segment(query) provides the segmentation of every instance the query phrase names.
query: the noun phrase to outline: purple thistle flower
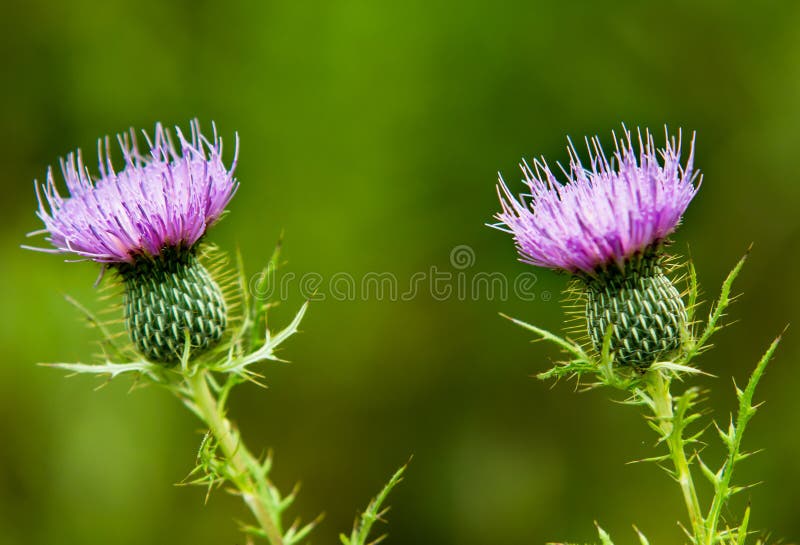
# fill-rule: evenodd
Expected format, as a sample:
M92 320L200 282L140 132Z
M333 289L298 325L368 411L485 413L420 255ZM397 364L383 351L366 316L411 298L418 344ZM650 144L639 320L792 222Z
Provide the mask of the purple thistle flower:
M144 133L150 149L148 156L140 155L133 133L117 136L126 163L121 171L115 171L111 161L108 137L98 142L99 176L95 182L84 165L80 149L61 160L61 168L69 193L65 199L56 188L52 169L48 169L46 184L35 186L40 207L37 213L46 228L31 234L45 234L55 249L27 248L54 253L71 253L101 263L133 263L139 258L159 257L166 249L188 249L194 246L210 226L219 219L239 185L233 174L238 158L238 137L231 169L227 169L222 161L222 142L215 131L211 142L201 134L198 124L195 120L191 125L191 139L187 140L176 126L177 147L168 131L157 123L153 141Z
M678 225L684 212L700 186L699 173L693 170L694 141L692 141L686 166L682 166L680 133L677 141L665 130L666 144L663 149L656 149L652 135L647 130L643 136L638 130L638 150L634 148L631 132L625 129L625 138L617 141L615 134L616 149L610 162L607 158L597 137L586 141L589 157L589 169L584 168L572 143L567 147L570 158L569 172L561 168L568 181L564 184L560 183L544 159L534 161L533 169L524 161L521 165L530 193L515 198L501 177L497 189L503 210L494 216L501 222L496 227L512 234L523 262L538 266L594 276L598 270L616 264L622 271L626 262L632 258L660 246Z

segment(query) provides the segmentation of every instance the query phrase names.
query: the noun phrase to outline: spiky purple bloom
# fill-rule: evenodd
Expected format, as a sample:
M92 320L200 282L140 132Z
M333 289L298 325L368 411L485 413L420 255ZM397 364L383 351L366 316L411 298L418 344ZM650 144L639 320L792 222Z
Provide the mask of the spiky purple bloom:
M522 261L535 265L569 272L581 280L577 284L584 296L587 333L593 347L599 354L607 338L614 363L644 372L653 362L671 358L683 348L688 337L687 313L679 292L665 272L663 247L699 188L699 174L693 168L694 146L692 142L686 164L681 164L681 141L670 136L665 128L665 148L657 149L650 131L639 132L636 146L630 131L624 130L625 138L615 141L615 151L609 161L597 137L586 140L589 162L586 169L571 142L568 148L570 160L569 169L560 168L567 180L562 185L543 159L534 161L532 170L526 162L521 165L529 193L515 197L501 178L497 187L502 209L495 217L502 223L494 226L512 234Z
M226 168L222 160L222 143L215 130L212 142L202 135L196 122L192 122L190 140L176 127L176 140L158 123L152 140L145 134L149 149L147 155L140 154L133 134L118 137L125 165L117 172L111 161L108 137L98 143L99 177L93 178L84 164L80 150L60 162L69 195L63 198L57 189L51 168L43 187L36 185L39 208L37 215L44 222L46 235L55 249L41 251L72 254L101 263L113 270L125 286L125 324L133 344L149 360L170 364L178 361L188 352L203 351L219 341L227 326L227 308L223 293L198 257L197 246L207 229L219 219L239 185L233 175L238 155L238 139L231 169Z
M152 140L145 134L149 149L148 155L140 155L134 135L117 136L126 163L121 171L115 171L111 161L108 138L98 143L99 177L94 180L84 164L80 150L61 161L61 168L69 193L69 197L62 197L55 185L52 169L48 170L46 183L42 186L36 184L39 207L37 214L44 224L48 239L55 249L35 249L57 253L70 253L102 263L134 263L137 259L157 257L167 249L188 249L194 246L212 224L218 220L238 187L234 174L238 153L238 138L231 168L227 169L222 160L222 143L215 130L212 142L202 135L196 122L192 122L190 139L186 139L179 128L174 129L178 142L158 123Z
M515 197L501 177L497 187L502 209L495 217L502 223L496 227L513 234L522 261L539 266L594 276L598 270L615 265L622 270L629 259L659 245L674 231L687 207L699 188L699 173L693 170L694 143L692 141L686 165L681 165L681 143L665 131L666 143L664 149L657 149L649 131L639 135L636 147L630 131L625 129L625 138L618 140L611 161L605 156L597 136L587 141L589 168L585 168L571 142L568 149L570 159L569 172L562 168L567 183L560 182L543 159L534 161L532 170L526 162L521 165L530 193Z

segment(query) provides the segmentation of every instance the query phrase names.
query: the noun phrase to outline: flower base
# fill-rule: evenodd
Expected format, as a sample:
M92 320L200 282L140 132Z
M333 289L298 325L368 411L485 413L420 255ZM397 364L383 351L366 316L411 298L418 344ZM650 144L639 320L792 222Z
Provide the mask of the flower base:
M179 361L184 352L188 335L193 355L209 347L221 339L227 324L226 304L219 287L193 252L171 252L150 260L142 260L132 265L124 264L117 267L125 285L125 313L126 327L135 346L148 360L168 364Z
M594 348L600 352L607 330L611 326L610 350L617 365L646 369L657 360L667 358L681 348L687 319L686 310L680 294L665 274L658 259L645 259L635 269L624 272L608 271L586 282L586 313L588 333Z

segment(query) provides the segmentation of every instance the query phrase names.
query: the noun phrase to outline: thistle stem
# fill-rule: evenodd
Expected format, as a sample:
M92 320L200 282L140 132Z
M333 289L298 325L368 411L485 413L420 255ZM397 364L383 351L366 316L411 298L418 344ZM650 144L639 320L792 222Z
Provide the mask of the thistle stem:
M675 477L681 488L683 497L688 513L694 536L694 542L699 545L706 543L705 526L703 516L686 453L682 430L676 429L674 425L674 414L673 401L670 392L670 379L664 377L660 371L651 372L647 385L648 392L653 402L652 409L662 436L668 447L675 472Z
M218 402L208 385L207 371L199 368L187 381L194 403L201 417L216 440L229 466L229 478L240 492L243 498L271 545L285 545L274 508L266 500L269 496L269 485L258 463L235 432L231 423L226 419Z

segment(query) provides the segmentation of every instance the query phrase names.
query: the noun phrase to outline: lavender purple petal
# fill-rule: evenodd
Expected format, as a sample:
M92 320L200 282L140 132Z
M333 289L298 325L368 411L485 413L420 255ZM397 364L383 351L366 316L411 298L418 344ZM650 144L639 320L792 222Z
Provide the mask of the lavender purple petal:
M54 249L35 249L60 253L70 253L102 263L132 262L141 257L152 257L160 254L164 248L191 248L220 217L238 187L234 172L238 154L238 138L231 168L226 168L222 161L222 142L214 130L213 142L201 135L197 122L192 122L189 140L176 127L175 138L158 123L152 140L145 134L149 149L148 155L140 155L133 134L117 137L124 157L124 168L118 172L113 168L107 138L98 145L100 178L93 180L84 164L80 150L60 162L69 195L63 198L56 187L52 170L48 170L46 184L35 184L40 207L37 214L45 226L44 232Z
M664 149L657 149L650 131L639 132L637 147L629 131L625 130L625 138L618 140L611 161L607 159L597 137L587 140L589 167L585 168L571 142L568 148L570 158L569 171L561 169L567 179L564 185L559 181L543 159L534 161L532 169L526 162L521 165L529 193L515 197L501 177L497 187L502 209L495 217L501 222L496 227L513 234L522 261L538 266L592 275L597 269L615 264L621 267L633 256L661 243L673 232L700 186L699 173L693 169L694 142L690 144L689 156L685 165L681 165L681 142L665 132L666 142Z

